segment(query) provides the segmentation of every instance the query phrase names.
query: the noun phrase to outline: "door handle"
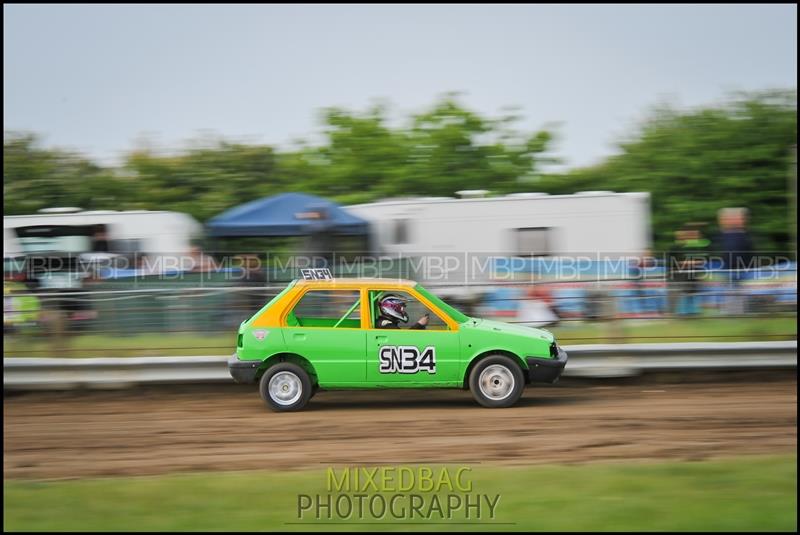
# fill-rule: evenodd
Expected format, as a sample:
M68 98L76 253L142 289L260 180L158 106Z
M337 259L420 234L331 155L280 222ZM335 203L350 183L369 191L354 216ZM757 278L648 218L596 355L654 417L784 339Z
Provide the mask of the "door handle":
M293 335L293 339L299 341L304 341L306 338L306 334L304 333L294 333Z
M376 341L381 342L387 342L388 340L388 338L389 337L380 335L375 337Z

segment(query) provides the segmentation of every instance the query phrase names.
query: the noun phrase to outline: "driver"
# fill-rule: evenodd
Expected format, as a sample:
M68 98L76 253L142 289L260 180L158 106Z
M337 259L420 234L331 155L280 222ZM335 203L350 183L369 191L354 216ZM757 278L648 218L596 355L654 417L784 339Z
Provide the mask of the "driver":
M400 329L399 322L408 323L408 316L406 312L406 308L407 300L402 297L395 294L388 294L380 298L379 305L380 314L377 319L376 327L383 329ZM413 325L408 329L425 329L428 323L429 315L427 312Z

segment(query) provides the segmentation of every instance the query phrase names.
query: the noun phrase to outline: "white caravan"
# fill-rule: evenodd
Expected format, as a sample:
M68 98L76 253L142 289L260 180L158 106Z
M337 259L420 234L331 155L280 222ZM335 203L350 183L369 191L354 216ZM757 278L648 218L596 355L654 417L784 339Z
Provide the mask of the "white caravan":
M651 246L650 208L650 193L581 192L573 195L549 195L541 193L523 193L494 197L462 198L424 198L394 199L345 207L350 213L370 221L373 242L379 252L412 254L425 253L487 253L514 256L555 256L594 255L623 256L639 254ZM459 192L463 195L477 192Z
M4 257L21 252L27 254L49 251L74 254L100 252L123 254L140 253L154 256L167 255L183 255L189 252L192 240L202 237L203 227L188 214L165 211L78 211L74 209L51 209L32 215L4 216L4 241L12 240L4 246Z

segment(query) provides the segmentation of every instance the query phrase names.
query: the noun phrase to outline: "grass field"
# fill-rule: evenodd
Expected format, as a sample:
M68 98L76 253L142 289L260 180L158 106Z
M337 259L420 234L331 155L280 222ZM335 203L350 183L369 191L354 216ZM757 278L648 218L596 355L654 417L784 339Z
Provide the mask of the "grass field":
M409 530L576 530L605 531L610 530L797 531L796 456L761 456L722 460L660 463L641 462L513 467L471 465L472 492L500 496L494 520L485 515L479 524L454 514L457 524L442 523L440 516L430 518L436 524L389 523L368 516L367 520L381 524L329 522L322 526L297 519L298 494L327 494L324 466L314 471L194 474L40 482L5 480L4 485L4 530L13 530L291 530Z
M566 322L550 329L564 346L590 343L639 343L708 341L729 342L753 340L765 341L770 340L794 340L797 336L797 316L784 317L752 316L754 317L729 319L716 317L702 317L691 319L645 320L630 319L604 323L592 322Z
M761 317L742 319L704 318L673 320L626 320L607 323L565 322L550 329L563 345L595 343L684 342L704 341L791 340L796 339L797 328L796 317ZM235 330L226 333L156 334L127 335L123 333L113 334L92 334L55 337L36 332L25 335L9 335L4 338L4 357L103 356L220 355L231 353L235 350L236 336Z

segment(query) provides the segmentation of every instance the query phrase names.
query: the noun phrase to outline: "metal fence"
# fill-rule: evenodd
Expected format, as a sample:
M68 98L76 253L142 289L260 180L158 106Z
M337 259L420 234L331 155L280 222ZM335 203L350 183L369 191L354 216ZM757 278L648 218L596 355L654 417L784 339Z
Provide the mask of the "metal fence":
M642 344L565 346L571 358L563 375L598 379L628 377L650 372L674 372L685 373L708 370L754 370L797 369L797 341L787 342L677 344ZM51 389L122 387L145 383L186 383L233 382L227 367L227 356L200 356L194 357L104 358L62 359L58 358L22 358L4 359L4 389Z
M132 288L119 285L93 289L30 292L19 286L5 289L4 356L34 356L42 354L41 344L46 344L51 354L74 355L146 349L154 354L181 354L184 350L216 352L232 347L237 326L286 286L237 286L213 285L195 286L189 281L182 284L153 283ZM732 328L739 322L786 320L786 326L796 317L796 283L731 287L709 285L691 292L677 283L647 281L646 285L628 279L598 282L525 284L514 282L462 286L429 284L430 289L470 315L535 326L600 326L607 331L602 337L605 341L624 342L626 338L648 338L642 335L614 333L621 326L677 319L724 319ZM673 334L672 339L689 341L696 337L733 341L749 338L734 328L719 333ZM791 339L796 337L796 328L787 326L783 331L762 333L761 339ZM694 310L681 309L680 299L696 299ZM75 339L85 339L83 344L71 344ZM670 332L656 333L661 340ZM209 346L207 340L215 336L217 340ZM591 341L566 337L566 341ZM736 309L730 306L731 300L736 300Z

